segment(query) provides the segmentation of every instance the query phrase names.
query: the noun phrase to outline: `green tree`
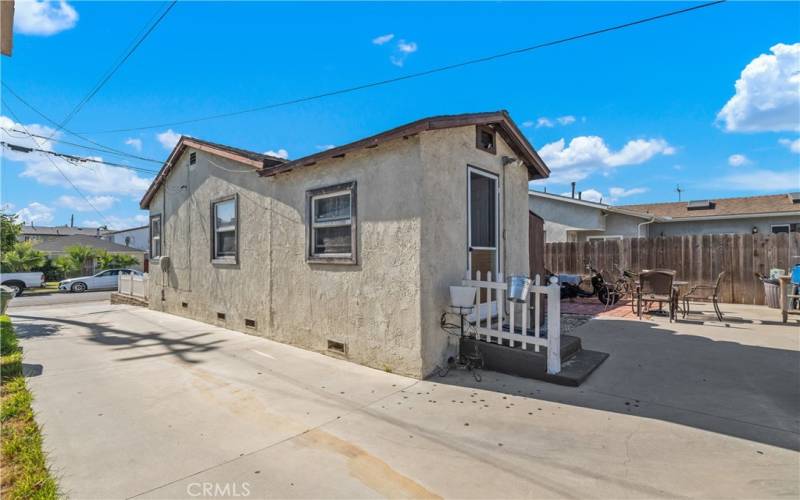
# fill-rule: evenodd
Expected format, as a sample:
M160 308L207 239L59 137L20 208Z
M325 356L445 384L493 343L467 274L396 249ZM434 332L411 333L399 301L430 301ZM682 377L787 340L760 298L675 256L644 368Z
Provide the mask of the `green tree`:
M0 212L0 253L4 254L12 250L17 242L18 235L20 235L22 223L18 223L16 215L11 215Z
M66 278L69 274L78 270L81 266L69 255L61 255L52 260L52 266L58 270Z
M45 265L47 258L43 252L36 250L30 242L17 243L12 250L4 252L2 256L2 268L10 272L28 272L35 268L41 267Z
M83 245L74 245L65 248L66 255L73 259L76 269L83 271L84 269L88 269L91 262L98 254L98 250L92 247Z
M139 264L139 260L134 257L126 254L113 254L102 250L96 257L101 269L118 268L124 268L133 266Z

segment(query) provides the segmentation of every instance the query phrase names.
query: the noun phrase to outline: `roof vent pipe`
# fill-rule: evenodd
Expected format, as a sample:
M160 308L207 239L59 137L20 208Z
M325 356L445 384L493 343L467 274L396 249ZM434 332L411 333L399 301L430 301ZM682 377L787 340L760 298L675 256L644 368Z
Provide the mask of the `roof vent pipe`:
M571 183L571 196L573 199L575 198L576 182L574 181L572 182Z
M578 199L581 200L582 198L582 191L579 191L578 194Z

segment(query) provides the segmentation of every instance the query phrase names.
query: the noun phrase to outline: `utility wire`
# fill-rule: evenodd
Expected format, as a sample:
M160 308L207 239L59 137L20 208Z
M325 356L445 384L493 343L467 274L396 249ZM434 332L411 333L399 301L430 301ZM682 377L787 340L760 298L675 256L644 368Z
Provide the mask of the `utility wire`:
M139 35L132 44L122 56L117 63L112 66L81 101L68 113L57 127L53 134L57 133L73 119L81 110L102 88L125 63L144 41L156 28L172 9L176 4L178 0L173 0L164 11L150 26L144 33Z
M49 155L45 156L72 187L102 219L106 221L107 224L112 224L106 217L88 198L63 171ZM21 122L18 116L8 104L7 102L4 102L5 107L14 118L17 121L36 144L41 148L42 145L28 130Z
M49 141L56 142L76 147L105 153L117 156L131 156L138 159L159 164L165 163L161 160L152 159L145 157L136 156L125 153L120 153L110 149L104 148L86 146L77 143L56 139L50 138L46 136L34 134L30 134L31 136ZM17 129L11 129L3 127L0 127L0 129L5 130L10 136L19 138L19 136L15 136L11 133L13 132L25 134L25 132ZM126 166L129 168L140 168L138 167L134 167Z
M153 162L160 163L164 163L157 160L136 155L96 142L82 135L63 127L60 129L70 135L94 145L105 149L118 155ZM55 126L59 125L57 122L39 110L12 89L9 85L4 82L0 82L0 84L22 103L22 104L49 123ZM6 104L7 100L3 102ZM29 132L25 132L31 135Z
M189 119L143 126L96 131L88 133L100 134L138 131L187 124L234 116L287 106L386 85L447 71L467 66L479 64L569 42L635 26L717 5L727 0L717 0L652 16L621 24L616 25L509 51L438 67L402 76L349 87L318 94L231 112L210 115Z
M121 168L154 174L159 172L155 170L147 169L116 163L99 160L88 157L84 157L51 151L43 149L30 147L3 141L0 141L0 145L4 146L11 150L16 152L27 153L36 152L62 158L71 162L91 163L107 165L112 167ZM33 135L31 137L37 137Z

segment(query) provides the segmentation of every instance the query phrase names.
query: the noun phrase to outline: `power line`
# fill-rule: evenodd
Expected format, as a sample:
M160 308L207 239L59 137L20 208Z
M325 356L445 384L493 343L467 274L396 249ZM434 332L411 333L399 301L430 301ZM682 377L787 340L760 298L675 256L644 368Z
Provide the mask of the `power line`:
M629 22L538 44L492 55L443 66L402 76L359 85L271 104L230 112L210 115L195 118L144 126L114 129L92 132L88 133L99 134L138 131L199 122L229 117L292 105L381 86L430 75L467 66L479 64L569 42L639 25L670 17L679 15L724 3L727 0L717 0L644 18Z
M155 29L177 3L177 0L173 0L167 7L163 13L156 19L144 33L139 35L135 41L122 56L121 59L108 70L81 101L68 113L55 130L54 134L60 130L76 116L81 110L101 89L113 76Z
M103 220L110 224L110 222L103 213L98 210L95 206L62 170L50 156L45 156L72 187ZM41 147L43 145L37 139L33 137L26 127L21 123L19 118L7 102L3 102L6 108L14 118L31 137L31 139Z
M110 147L87 138L84 136L68 129L63 127L60 129L72 136L104 149L122 156L159 163L164 163L153 159L131 154L127 152ZM39 110L17 93L5 82L0 82L1 85L7 90L25 106L45 120L55 126L59 126L57 122Z
M138 159L159 164L163 164L163 161L139 156L114 152L115 151L105 148L100 148L87 146L59 139L50 138L46 136L34 134L30 134L31 136L49 141L60 143L81 148L105 153L118 156L131 156ZM3 127L0 127L12 136L11 132L15 132L24 134L26 132L15 129L11 129Z
M17 144L0 141L0 145L8 148L13 151L24 153L36 152L62 158L72 163L76 162L101 164L110 166L154 174L158 173L158 171L116 163L85 157L56 152L38 148L33 148Z

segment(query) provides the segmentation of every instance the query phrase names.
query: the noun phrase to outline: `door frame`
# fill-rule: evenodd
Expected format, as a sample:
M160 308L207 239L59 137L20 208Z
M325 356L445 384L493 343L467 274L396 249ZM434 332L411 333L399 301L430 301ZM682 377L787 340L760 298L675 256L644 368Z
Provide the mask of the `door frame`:
M495 250L495 256L494 263L495 265L495 272L493 278L494 280L500 272L501 267L500 254L501 254L500 227L502 205L500 183L500 176L492 172L471 165L467 165L467 187L466 191L467 203L466 221L467 223L467 239L466 243L467 257L467 268L472 278L472 249L483 250ZM471 181L473 173L485 177L495 180L495 247L472 247L471 242L472 235L471 232L472 227L471 214Z

